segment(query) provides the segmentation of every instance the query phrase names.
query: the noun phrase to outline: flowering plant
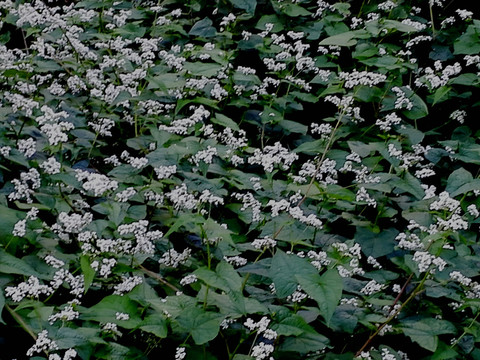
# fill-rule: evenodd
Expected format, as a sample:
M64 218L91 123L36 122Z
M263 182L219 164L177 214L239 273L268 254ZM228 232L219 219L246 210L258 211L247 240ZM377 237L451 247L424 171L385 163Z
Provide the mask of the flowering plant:
M478 126L473 115L479 105L480 22L472 11L444 4L444 0L354 2L307 0L40 1L0 0L0 341L23 337L22 347L3 345L2 356L38 359L145 359L169 356L173 359L414 359L480 359L480 303L478 226L480 199Z

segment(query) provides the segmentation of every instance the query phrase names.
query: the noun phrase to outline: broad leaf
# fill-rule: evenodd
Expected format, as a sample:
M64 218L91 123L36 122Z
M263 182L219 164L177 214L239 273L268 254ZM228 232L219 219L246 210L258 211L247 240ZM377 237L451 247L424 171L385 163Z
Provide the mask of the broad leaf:
M304 291L317 302L323 317L328 326L342 295L343 285L343 281L335 268L331 270L327 270L321 277L317 274L297 274L295 277Z
M191 334L193 339L198 346L214 339L218 334L220 328L220 324L224 317L216 313L206 311L197 307L191 307L184 310L176 319L176 321L182 329Z

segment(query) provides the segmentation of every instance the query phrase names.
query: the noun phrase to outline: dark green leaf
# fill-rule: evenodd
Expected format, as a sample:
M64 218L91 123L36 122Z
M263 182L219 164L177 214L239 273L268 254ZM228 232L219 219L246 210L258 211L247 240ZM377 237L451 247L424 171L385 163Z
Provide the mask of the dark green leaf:
M210 312L206 312L205 310L195 307L191 307L184 310L176 319L181 328L190 333L196 345L204 344L214 339L218 334L223 317L216 313Z
M205 17L205 18L195 23L189 32L189 35L193 36L206 37L204 38L214 37L216 34L216 29L212 26L213 22L207 17Z
M316 300L321 311L321 313L327 325L328 326L342 295L343 286L343 282L337 270L333 269L334 270L327 270L321 277L317 274L296 274L295 277L304 291L315 300Z
M306 260L295 255L288 255L284 252L278 249L272 259L269 275L275 285L276 293L279 298L284 298L293 293L296 289L299 281L291 274L302 275L318 275L316 269Z
M257 0L228 0L237 8L245 10L248 13L253 15L254 14L257 3Z

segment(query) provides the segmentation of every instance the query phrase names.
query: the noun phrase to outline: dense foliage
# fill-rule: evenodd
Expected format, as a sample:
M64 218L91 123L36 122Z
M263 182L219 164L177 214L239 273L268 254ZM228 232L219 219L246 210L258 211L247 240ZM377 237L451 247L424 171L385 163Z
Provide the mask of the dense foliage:
M0 0L0 267L1 351L3 358L62 359L257 359L480 359L480 247L478 243L480 146L478 139L480 23L464 2L437 0L350 1L294 0L203 0L42 2ZM22 346L9 345L22 338Z

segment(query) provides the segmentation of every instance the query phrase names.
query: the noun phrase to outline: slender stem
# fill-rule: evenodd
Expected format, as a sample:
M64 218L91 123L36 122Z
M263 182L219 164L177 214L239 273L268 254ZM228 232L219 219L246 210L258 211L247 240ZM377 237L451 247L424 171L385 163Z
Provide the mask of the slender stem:
M157 280L168 287L176 292L181 292L181 290L173 285L171 284L158 274L145 268L143 265L140 265L139 267L144 273Z
M250 274L251 273L247 273L242 283L241 289L242 293L244 289L249 278ZM257 257L253 263L254 264L258 261L265 252L266 249L264 249Z
M37 336L29 326L29 325L25 323L25 322L20 315L19 315L7 304L5 304L5 307L7 310L11 315L24 330L35 340L37 340Z
M431 18L432 33L435 38L436 32L434 24L433 12L432 7L433 7L431 3L429 4L430 20Z
M391 322L401 311L412 299L420 293L424 291L422 288L426 280L430 273L428 270L425 275L421 281L407 299L400 307L390 314L386 321L381 324L377 329L367 340L363 345L357 352L354 357L358 357L361 353L364 350L389 322Z
M467 330L471 328L473 326L477 319L480 315L480 311L478 311L476 315L467 328L465 328L463 333L459 336L459 338L454 341L450 347L451 348L452 348L457 345L460 340L467 334Z

